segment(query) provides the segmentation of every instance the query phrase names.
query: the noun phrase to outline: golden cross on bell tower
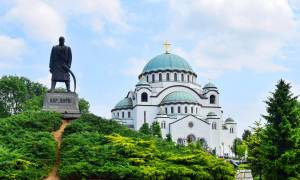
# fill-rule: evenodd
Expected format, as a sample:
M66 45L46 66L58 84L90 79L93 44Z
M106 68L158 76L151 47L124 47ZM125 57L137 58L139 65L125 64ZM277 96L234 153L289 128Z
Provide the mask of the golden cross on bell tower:
M163 45L164 45L166 55L167 54L171 53L170 52L170 48L171 44L167 41L165 41Z

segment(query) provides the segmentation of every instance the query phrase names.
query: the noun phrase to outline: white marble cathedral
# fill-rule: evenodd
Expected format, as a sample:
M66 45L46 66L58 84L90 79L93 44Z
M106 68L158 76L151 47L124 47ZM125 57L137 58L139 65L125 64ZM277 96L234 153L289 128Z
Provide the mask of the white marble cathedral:
M202 87L196 83L197 75L186 60L174 54L169 53L167 49L164 54L159 55L155 57L148 62L139 76L139 81L136 85L134 91L129 91L126 97L122 100L111 110L112 114L112 118L127 126L138 131L144 122L150 125L155 121L159 121L161 128L163 137L170 133L173 141L179 144L186 144L193 141L201 139L205 139L210 149L220 156L233 156L231 149L233 141L236 137L237 125L232 118L227 118L224 122L222 109L219 103L219 90L214 84L209 83Z

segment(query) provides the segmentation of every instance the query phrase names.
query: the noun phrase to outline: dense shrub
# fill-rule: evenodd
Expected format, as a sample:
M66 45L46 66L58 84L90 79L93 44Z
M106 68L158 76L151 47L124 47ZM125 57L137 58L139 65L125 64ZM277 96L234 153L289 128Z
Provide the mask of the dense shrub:
M56 113L48 112L25 112L17 115L2 119L0 119L0 179L40 179L48 175L54 164L56 159L56 143L52 136L51 132L57 130L61 124L60 115Z
M148 136L129 129L113 121L105 120L90 114L82 116L79 120L74 121L71 125L66 128L61 151L61 165L59 169L59 174L62 179L149 179L233 179L235 173L232 165L205 152L199 149L186 147L175 146L172 142L168 142L159 138Z
M71 125L66 128L64 132L64 136L74 133L86 131L92 132L98 132L102 134L108 134L117 133L121 135L133 137L143 136L141 134L137 132L124 127L117 122L112 120L107 120L100 117L98 117L92 114L83 114L79 120L73 121Z

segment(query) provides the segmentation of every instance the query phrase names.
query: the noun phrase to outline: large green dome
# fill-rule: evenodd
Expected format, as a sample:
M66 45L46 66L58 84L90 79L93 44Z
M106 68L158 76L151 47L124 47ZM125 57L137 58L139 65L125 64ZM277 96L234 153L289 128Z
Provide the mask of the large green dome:
M195 74L191 67L187 61L181 57L173 54L168 53L164 53L153 58L147 63L143 70L143 73L153 72L157 71L168 70L176 70L190 72L194 74Z
M164 97L164 98L161 103L161 104L178 103L198 103L197 99L196 98L196 97L191 94L187 92L181 91L175 91L171 93Z
M117 104L114 109L132 109L133 107L132 101L131 98L124 98L124 99L117 103Z

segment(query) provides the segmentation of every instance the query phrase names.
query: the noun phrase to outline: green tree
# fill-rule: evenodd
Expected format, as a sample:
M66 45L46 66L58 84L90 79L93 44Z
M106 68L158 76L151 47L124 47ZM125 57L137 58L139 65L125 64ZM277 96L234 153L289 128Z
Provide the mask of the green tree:
M42 96L36 96L30 99L29 99L23 103L22 110L25 111L38 111L42 109L43 105L44 96L40 95Z
M151 135L152 134L148 123L144 123L140 129L139 128L139 132L144 134L147 135Z
M0 103L0 118L4 118L9 116L10 115L6 110L4 106L4 104Z
M89 110L90 106L89 102L84 99L85 98L80 98L79 103L79 109L81 113L89 113Z
M233 144L231 148L232 152L234 153L236 157L240 157L244 155L244 152L241 152L240 149L239 149L243 142L240 138L235 138L233 142Z
M264 160L263 152L264 154L262 147L261 148L262 141L262 137L264 136L263 132L264 128L261 122L261 120L254 122L254 127L251 127L253 133L248 137L246 142L248 149L248 161L251 169L254 176L258 176L260 180L261 179L262 179L264 165L263 158Z
M166 141L171 142L172 142L172 137L170 133L169 132L166 136Z
M294 156L300 155L299 149L300 147L299 140L300 140L299 136L300 120L300 109L297 101L297 97L294 96L290 90L291 88L290 84L282 80L280 80L276 86L276 91L271 95L266 102L267 106L267 115L263 116L267 120L265 131L265 135L263 140L264 158L266 159L265 164L265 177L268 179L285 179L289 177L300 178L300 168L296 168L293 166L300 166L299 158ZM288 159L288 162L285 162L284 159ZM292 168L295 171L291 171Z
M12 76L4 76L0 78L0 105L2 113L0 114L9 114L9 115L18 113L22 111L23 109L23 103L29 99L30 99L36 96L40 96L44 94L46 91L46 87L38 83L33 82L28 79L24 77Z
M199 149L207 151L208 150L208 146L207 142L205 138L200 138L200 139L196 141L196 147Z
M246 141L249 136L251 135L251 131L247 129L245 130L244 131L242 135L242 140L245 141Z
M157 137L162 138L162 135L160 126L158 122L156 121L154 122L153 122L150 129L151 129L152 135Z

